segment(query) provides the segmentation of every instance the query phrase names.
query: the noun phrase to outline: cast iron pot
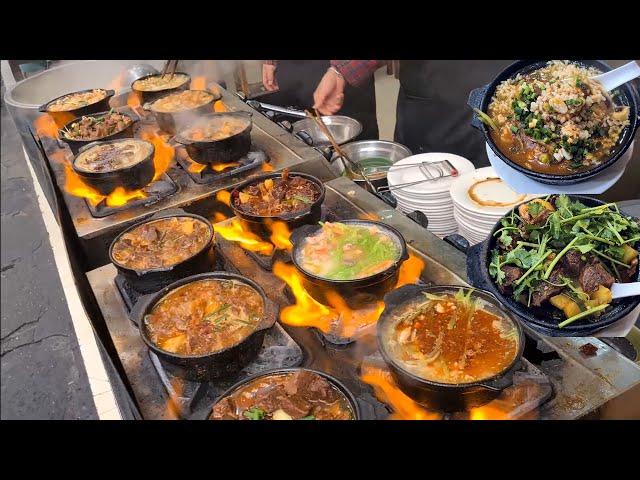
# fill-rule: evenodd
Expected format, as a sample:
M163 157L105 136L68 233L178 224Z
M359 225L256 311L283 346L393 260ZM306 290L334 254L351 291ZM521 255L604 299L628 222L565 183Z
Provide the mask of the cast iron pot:
M180 209L171 209L153 215L149 219L135 224L121 232L112 242L109 249L109 259L119 272L135 290L141 293L153 293L170 284L185 277L210 271L214 263L214 257L212 248L214 229L212 225L206 218L193 214L187 213ZM132 269L121 264L113 257L113 248L123 235L144 224L151 223L163 219L173 217L188 217L196 219L206 224L209 230L209 239L201 249L190 257L178 263L169 266L152 268L141 270Z
M244 156L249 152L251 144L251 138L250 134L252 127L251 112L225 112L223 113L214 113L203 116L188 126L174 138L176 141L184 145L191 159L196 162L202 164L211 164L230 163ZM243 119L247 124L245 128L240 132L234 135L218 140L193 140L183 136L183 132L200 124L205 123L209 119L222 118L227 117L238 119Z
M81 120L81 118L77 118L72 120L66 124L59 131L59 138L68 145L74 155L78 154L80 149L84 146L97 141L105 141L126 138L134 138L134 125L139 120L125 113L117 112L131 119L132 121L128 126L121 130L112 134L104 136L99 138L88 140L71 139L65 135L64 131L70 128L73 123ZM85 116L89 117L100 117L111 113L107 111Z
M306 238L314 235L322 228L320 224L310 225L303 225L292 232L290 239L293 245L291 256L293 264L303 277L303 284L309 293L320 302L323 297L323 293L329 288L343 295L351 307L357 307L360 301L367 302L372 296L381 296L393 288L397 282L400 266L408 257L406 243L401 233L394 228L381 222L366 220L352 219L350 220L340 220L340 223L349 225L376 226L393 238L400 250L399 258L390 266L382 271L364 278L353 280L333 280L319 277L304 270L298 261L300 250L304 244Z
M150 152L143 160L128 167L109 171L99 172L88 172L76 168L76 160L80 154L89 149L98 145L122 142L122 139L100 142L92 142L80 148L72 163L72 167L75 173L79 176L88 184L100 193L104 195L108 195L118 187L122 187L129 190L141 189L150 183L154 176L155 171L153 159L154 159L155 148L152 143L142 140L137 139L137 141L146 143L151 146Z
M185 82L177 87L155 91L151 91L139 90L135 88L136 82L153 77L161 77L163 74L157 73L144 76L135 80L131 85L131 89L137 97L141 106L148 102L151 102L167 94L182 90L185 90L189 88L191 81L191 76L184 72L175 72L175 74L187 76Z
M637 101L629 84L625 84L617 89L621 94L616 99L617 105L630 106L630 125L624 129L612 153L607 160L592 169L568 175L563 175L535 172L526 168L511 160L498 149L490 135L489 127L480 121L476 113L474 113L472 125L483 133L488 144L495 154L508 165L519 172L539 182L555 185L565 185L578 183L594 176L611 166L620 159L629 147L640 124L640 115ZM548 60L520 60L509 66L497 75L493 81L489 84L471 91L467 105L486 112L496 89L501 82L515 76L519 73L525 74L543 67L547 64ZM602 61L594 60L574 60L579 66L594 67L604 72L610 71L611 67Z
M45 104L39 107L39 111L49 114L54 120L59 128L62 128L69 120L69 114L74 118L81 117L89 114L101 112L109 110L109 102L111 97L115 94L114 90L102 89L106 91L106 96L102 99L94 103L71 110L61 111L56 112L48 110L49 105L61 98L77 93L89 92L97 89L86 89L78 91L64 94L51 100Z
M595 321L585 318L572 323L562 328L558 328L558 323L565 319L561 312L552 306L536 307L527 307L510 296L502 294L489 273L489 265L491 261L491 252L497 245L497 240L494 233L502 227L500 219L493 228L486 240L469 248L467 252L467 274L468 280L473 286L487 290L491 293L508 309L522 321L535 330L545 335L570 337L581 336L590 336L621 319L632 311L640 302L640 297L630 297L614 300L608 310ZM600 205L606 203L587 196L570 195L570 199L579 201L588 207ZM502 218L509 216L513 210L517 211L518 205Z
M194 118L202 116L213 111L213 103L221 98L220 94L207 91L211 96L209 100L204 104L194 108L173 112L163 112L157 111L154 107L155 102L176 93L174 90L170 93L162 96L149 103L143 104L144 111L152 111L160 128L164 131L171 134L175 134L179 129L184 127L194 120Z
M361 416L360 408L353 394L348 390L344 384L334 377L324 372L308 368L299 368L288 368L276 369L256 374L238 382L232 386L221 395L212 406L206 418L210 419L214 408L220 401L259 378L275 375L291 373L302 370L314 373L323 377L343 394L350 404L355 420L359 420Z
M268 179L278 179L282 177L282 172L276 172L262 175L249 179L234 188L231 193L231 208L236 216L245 220L253 231L261 236L266 233L263 228L264 224L268 221L284 221L290 230L306 224L315 224L321 220L321 209L325 196L326 192L324 184L317 178L308 174L291 172L289 177L301 177L313 183L317 188L320 194L317 200L305 210L295 213L283 214L275 216L265 216L250 214L243 211L236 205L239 204L239 192L251 185L261 183Z
M218 271L194 275L177 281L165 287L156 293L142 298L133 308L131 317L138 326L142 339L147 345L161 360L165 361L165 365L174 375L191 380L202 381L227 377L237 373L255 358L260 351L266 331L274 325L278 314L278 309L266 296L262 288L256 283L248 278L231 273ZM181 355L162 350L152 342L147 333L144 321L145 316L150 313L154 306L173 290L192 282L207 279L234 280L245 284L257 291L263 299L265 315L254 331L239 343L217 352L201 355Z
M487 403L498 396L502 391L513 384L513 375L520 367L525 341L522 327L500 304L498 300L487 291L474 289L472 297L481 298L490 306L485 308L492 313L506 317L513 323L518 333L518 350L512 362L501 372L489 378L470 383L450 384L437 382L419 377L403 368L387 351L384 335L385 328L395 319L395 313L404 305L413 301L424 292L436 294L449 293L455 294L460 288L469 291L468 287L449 285L430 287L415 285L406 285L387 294L384 298L385 308L377 324L377 338L379 350L400 389L416 401L433 409L450 412L460 411Z

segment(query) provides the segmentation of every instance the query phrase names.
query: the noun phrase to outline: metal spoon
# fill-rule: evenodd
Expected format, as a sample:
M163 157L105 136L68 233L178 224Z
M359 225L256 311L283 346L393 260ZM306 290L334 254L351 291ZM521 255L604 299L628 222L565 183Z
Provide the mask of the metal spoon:
M615 69L605 73L590 78L601 83L606 91L611 91L620 86L636 78L640 77L640 60L635 60Z
M640 296L640 282L632 282L628 283L614 283L611 288L612 296L614 299L635 296Z

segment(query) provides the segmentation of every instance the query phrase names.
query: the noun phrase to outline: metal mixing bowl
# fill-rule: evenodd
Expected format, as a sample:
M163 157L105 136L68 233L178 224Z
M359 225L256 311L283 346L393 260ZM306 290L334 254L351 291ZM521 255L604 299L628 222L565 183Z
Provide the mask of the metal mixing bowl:
M322 121L328 128L334 138L339 145L346 143L354 139L361 133L363 128L361 123L357 120L346 116L322 116ZM292 125L294 134L299 134L310 137L313 142L313 146L321 148L331 146L330 141L317 124L313 118L306 118L296 122Z
M342 146L344 152L354 162L370 158L377 157L389 159L392 164L412 155L411 151L403 145L395 142L382 140L364 140L349 143ZM350 166L334 153L334 161L331 161L340 175L344 172L353 180L357 182L365 182L360 174L353 171ZM371 181L386 180L387 171L385 169L378 172L365 172Z

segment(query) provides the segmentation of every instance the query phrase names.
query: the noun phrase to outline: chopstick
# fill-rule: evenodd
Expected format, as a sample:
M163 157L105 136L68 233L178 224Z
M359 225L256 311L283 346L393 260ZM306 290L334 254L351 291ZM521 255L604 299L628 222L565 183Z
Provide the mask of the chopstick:
M167 73L170 68L172 70L171 71L169 79L171 80L175 74L179 60L167 60L163 69L162 73L162 77L164 77Z
M329 140L338 156L347 161L352 167L356 171L362 176L369 187L372 193L377 193L376 189L364 172L360 165L352 161L341 148L335 140L329 129L322 120L320 114L317 109L314 108L314 114L307 110L304 112L313 119Z

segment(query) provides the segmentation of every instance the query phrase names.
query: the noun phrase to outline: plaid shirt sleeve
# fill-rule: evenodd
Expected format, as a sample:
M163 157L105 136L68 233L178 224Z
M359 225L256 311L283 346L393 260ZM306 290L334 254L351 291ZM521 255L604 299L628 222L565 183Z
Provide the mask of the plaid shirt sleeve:
M379 68L383 65L384 62L377 60L331 60L331 65L339 71L348 83L354 86L359 86L375 72Z

